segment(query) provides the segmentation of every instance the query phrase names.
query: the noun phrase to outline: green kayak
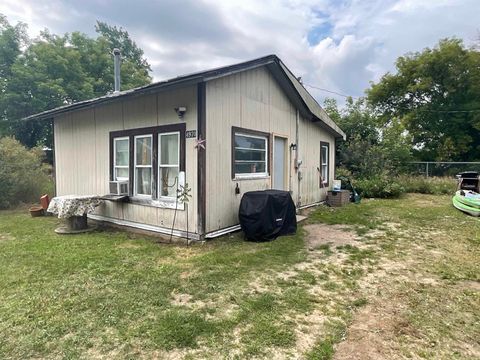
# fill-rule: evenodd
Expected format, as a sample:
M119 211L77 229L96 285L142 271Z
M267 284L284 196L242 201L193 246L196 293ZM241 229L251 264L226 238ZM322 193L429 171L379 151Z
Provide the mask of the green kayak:
M461 211L469 214L473 216L480 216L480 194L469 190L458 190L452 200L454 207Z

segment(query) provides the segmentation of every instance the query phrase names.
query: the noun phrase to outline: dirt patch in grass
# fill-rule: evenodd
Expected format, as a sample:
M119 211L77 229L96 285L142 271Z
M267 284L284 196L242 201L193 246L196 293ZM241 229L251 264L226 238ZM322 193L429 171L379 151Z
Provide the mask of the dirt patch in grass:
M191 269L193 270L184 271L180 273L179 277L183 280L193 277L198 274L198 270L197 272L195 269Z
M7 233L0 233L0 241L7 241L16 239L11 235L12 234Z
M358 245L359 241L359 238L355 232L351 231L348 227L340 225L330 225L320 223L314 224L305 225L304 228L307 231L306 242L308 249L317 249L323 245L330 245L334 247L349 245Z
M430 196L421 196L417 195L414 199L411 199L412 203L412 207L419 208L426 208L441 207L445 205L444 203L437 201L439 200Z
M126 241L128 242L119 243L121 244L117 245L117 248L126 249L137 249L142 247L142 245L136 243L131 241Z
M416 330L403 315L405 308L405 304L401 301L401 297L393 297L383 298L365 306L356 312L351 323L348 328L346 340L338 344L336 348L334 359L353 359L357 360L378 359L387 359L402 358L398 348L396 341L399 336L409 337L416 336Z
M185 306L191 303L192 301L192 296L189 294L179 293L176 293L172 294L172 304L176 306Z
M393 222L384 222L380 227L371 230L366 233L366 238L370 239L373 238L381 238L387 236L390 234L400 235L404 235L407 233L402 229L401 228L401 224Z
M272 288L265 284L266 280L271 279L271 277L256 277L251 281L250 281L247 288L244 293L247 294L258 294L270 292L272 291ZM286 272L277 274L277 276L282 278L284 280L288 280L291 276L295 276L296 273L292 271L288 271Z
M304 353L311 349L314 345L316 341L321 335L324 330L324 326L325 322L330 319L320 310L318 309L307 315L298 316L295 320L296 323L299 324L295 330L296 335L296 345L295 347L299 353Z
M347 340L340 343L336 350L334 359L353 359L358 360L403 358L398 350L395 340L397 336L410 334L416 331L406 320L402 318L392 309L379 309L375 306L369 306L359 312L354 321L348 329Z
M467 281L462 281L456 284L458 286L463 289L472 290L480 292L480 281L466 280Z

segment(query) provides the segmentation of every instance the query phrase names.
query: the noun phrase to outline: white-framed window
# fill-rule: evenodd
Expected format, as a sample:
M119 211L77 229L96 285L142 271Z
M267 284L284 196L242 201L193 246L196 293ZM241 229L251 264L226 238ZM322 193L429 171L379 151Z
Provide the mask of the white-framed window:
M179 185L180 159L180 132L176 131L177 132L158 133L158 198L164 198L175 199L177 195L177 189Z
M126 137L119 137L113 139L114 153L114 181L129 181L129 136Z
M323 185L328 185L329 181L329 144L324 142L321 142L320 147L321 151L320 152L320 156L321 174Z
M152 134L149 135L139 135L134 137L135 144L134 149L134 156L135 160L134 165L134 195L141 196L152 196Z
M234 133L233 156L233 172L236 177L259 177L268 176L268 136L260 135L256 135L249 133L243 133L239 131Z
M178 186L185 184L185 145L186 123L176 123L152 127L137 128L110 132L110 180L129 181L128 193L132 203L145 204L158 207L183 209L183 204L176 204Z

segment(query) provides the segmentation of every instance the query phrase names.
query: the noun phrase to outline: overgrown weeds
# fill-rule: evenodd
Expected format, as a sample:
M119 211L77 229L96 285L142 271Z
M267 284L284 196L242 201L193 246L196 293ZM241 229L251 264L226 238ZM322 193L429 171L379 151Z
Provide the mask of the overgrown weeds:
M404 188L407 193L436 194L437 195L452 194L456 191L457 183L455 179L451 177L434 177L412 176L402 175L397 178L397 180Z
M368 178L354 179L353 183L357 191L365 198L398 198L407 193L433 194L435 195L454 194L457 184L455 179L450 177L434 177L412 176L407 175L391 176L380 175L382 176Z

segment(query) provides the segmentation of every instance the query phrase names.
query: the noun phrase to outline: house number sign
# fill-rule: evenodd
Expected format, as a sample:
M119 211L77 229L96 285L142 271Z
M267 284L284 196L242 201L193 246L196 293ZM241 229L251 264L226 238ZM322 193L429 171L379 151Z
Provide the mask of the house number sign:
M196 130L190 130L185 132L187 140L189 138L196 138Z

